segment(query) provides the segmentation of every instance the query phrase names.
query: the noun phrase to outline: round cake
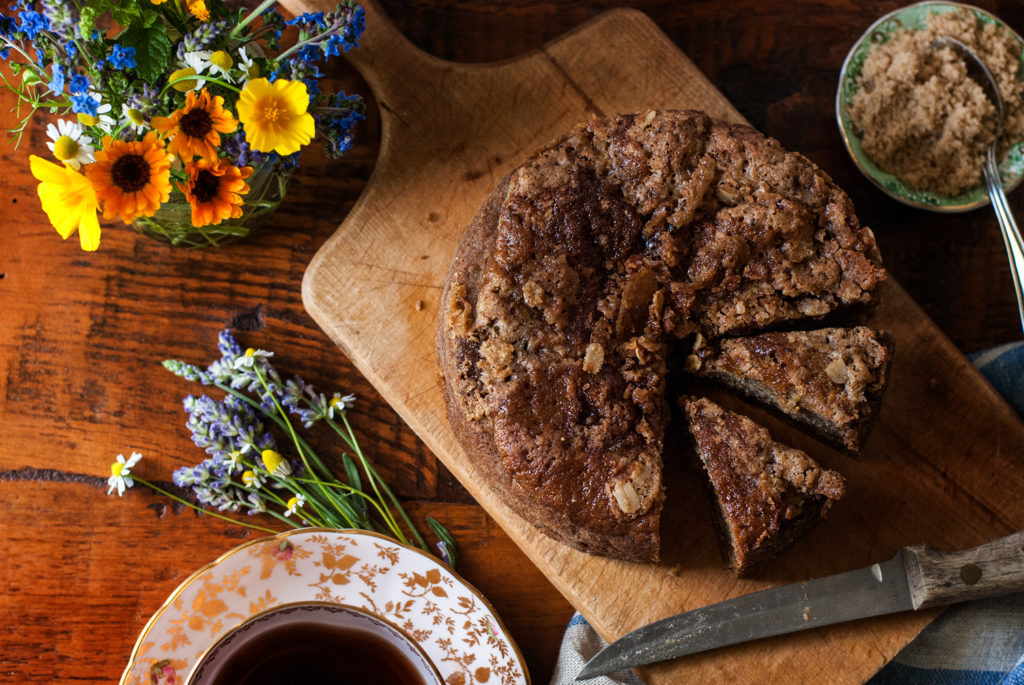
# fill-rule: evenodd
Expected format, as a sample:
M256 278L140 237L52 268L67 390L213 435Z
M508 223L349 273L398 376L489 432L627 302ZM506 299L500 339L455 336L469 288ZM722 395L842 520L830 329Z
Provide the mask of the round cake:
M885 274L871 230L860 225L848 197L820 168L751 128L715 120L698 111L652 111L589 121L526 160L497 186L471 223L453 261L442 300L438 347L449 419L457 438L512 510L577 549L637 561L658 558L663 439L670 414L665 395L666 358L671 347L698 333L708 339L768 329L801 319L820 318L839 308L873 303Z

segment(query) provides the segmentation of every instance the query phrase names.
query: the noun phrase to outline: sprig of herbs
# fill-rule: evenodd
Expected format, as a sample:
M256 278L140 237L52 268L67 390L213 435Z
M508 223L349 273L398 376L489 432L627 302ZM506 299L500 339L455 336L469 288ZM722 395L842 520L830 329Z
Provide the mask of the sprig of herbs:
M399 541L429 551L429 547L400 502L359 445L346 413L356 397L335 392L330 399L299 377L284 381L269 360L274 353L250 348L244 351L227 329L220 334L219 347L222 357L205 369L179 360L166 360L163 366L180 377L224 390L223 399L190 395L183 400L193 442L209 456L198 465L181 467L172 474L176 485L191 492L193 503L130 474L140 455L134 455L126 462L122 456L111 466L110 491L122 492L136 481L189 506L237 524L266 531L270 529L217 513L245 511L249 514L266 514L297 528L306 525L370 530L390 535ZM346 479L338 480L299 430L323 423L339 436L347 450L340 456ZM457 562L457 546L449 531L434 518L426 520L436 538L439 556L453 568Z

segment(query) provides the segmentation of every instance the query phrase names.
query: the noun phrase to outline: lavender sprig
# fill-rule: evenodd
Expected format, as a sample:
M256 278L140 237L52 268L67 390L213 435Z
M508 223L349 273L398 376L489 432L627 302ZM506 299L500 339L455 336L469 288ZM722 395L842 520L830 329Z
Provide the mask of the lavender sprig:
M398 541L429 551L429 547L400 502L362 450L346 415L356 396L337 392L328 396L297 376L285 381L272 364L273 352L241 347L227 329L218 336L219 357L205 369L179 360L166 360L163 366L179 377L223 390L224 398L189 395L182 400L192 441L208 455L200 464L179 467L173 474L175 485L191 493L193 507L229 513L266 514L292 526L309 525L373 530L394 536ZM336 478L296 428L299 424L307 430L319 423L325 424L340 437L349 452L342 453L345 481ZM442 524L429 517L427 522L436 537L439 556L453 567L458 560L455 540Z

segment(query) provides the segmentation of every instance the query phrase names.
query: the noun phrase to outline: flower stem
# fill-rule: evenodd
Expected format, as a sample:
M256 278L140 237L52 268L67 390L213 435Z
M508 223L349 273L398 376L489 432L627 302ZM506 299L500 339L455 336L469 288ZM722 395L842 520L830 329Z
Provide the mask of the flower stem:
M266 394L272 400L277 412L292 440L306 469L315 473L306 456L306 451L312 452L307 443L305 451L303 447L304 441L301 441L286 413L267 383L264 375L256 365L254 371ZM316 479L316 483L325 499L329 502L346 518L345 513L335 499L329 495L322 481Z
M379 475L362 451L355 438L354 433L343 410L340 415L348 435L329 417L327 422L349 445L359 459L375 493L380 501L385 501L378 486L383 489L411 531L422 549L428 550L426 543L395 495ZM390 514L388 519L397 529L397 523Z
M200 507L147 481L133 475L133 479L137 482L142 484L154 491L204 514L238 525L272 534L276 534L278 531L253 524L251 524L225 516L217 512Z
M236 37L240 31L253 21L265 11L275 4L276 4L276 0L265 0L250 12L232 31L230 35L230 39Z

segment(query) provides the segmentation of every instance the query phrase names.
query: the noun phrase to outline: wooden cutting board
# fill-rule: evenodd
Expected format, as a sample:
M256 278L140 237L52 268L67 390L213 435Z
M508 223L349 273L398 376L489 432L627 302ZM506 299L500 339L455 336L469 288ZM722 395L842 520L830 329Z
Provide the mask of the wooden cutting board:
M441 61L412 47L370 4L365 38L349 58L370 84L381 107L382 141L378 162L362 198L308 267L303 284L304 307L470 492L603 636L611 640L647 622L751 591L862 566L891 557L901 546L922 542L948 549L969 547L1024 527L1024 425L898 285L890 281L874 323L894 334L898 353L879 422L860 460L848 460L756 411L778 437L806 450L847 477L848 493L823 525L755 579L740 581L725 569L716 545L710 514L694 473L673 458L671 443L679 438L670 428L664 562L656 565L629 564L582 554L549 539L502 504L449 430L443 406L434 345L440 295L452 256L467 224L494 185L528 154L589 117L654 108L700 108L717 117L740 122L743 118L646 16L626 9L609 12L528 56L496 64L466 65ZM867 620L721 650L642 670L650 683L705 682L861 682L875 672L937 614L933 612ZM292 12L329 10L334 0L285 0Z

